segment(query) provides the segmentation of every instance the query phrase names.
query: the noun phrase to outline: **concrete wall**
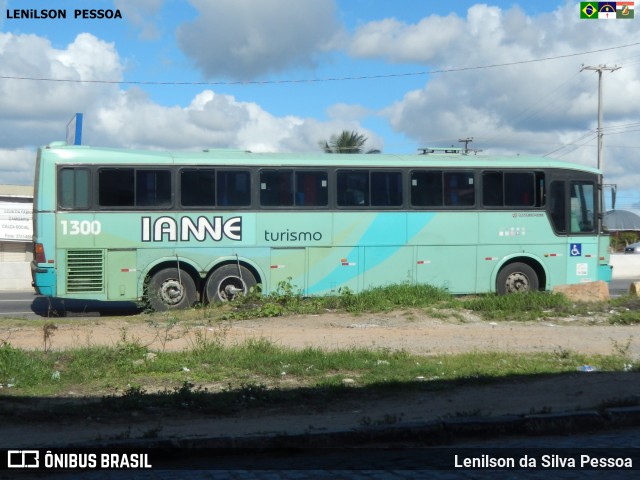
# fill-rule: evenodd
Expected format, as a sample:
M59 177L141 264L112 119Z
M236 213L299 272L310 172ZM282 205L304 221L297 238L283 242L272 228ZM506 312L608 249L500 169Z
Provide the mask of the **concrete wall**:
M629 279L633 278L637 279L640 278L640 254L611 254L611 263L613 267L613 277L616 278Z
M32 282L29 262L0 262L0 290L7 291L25 291L32 290L31 282Z

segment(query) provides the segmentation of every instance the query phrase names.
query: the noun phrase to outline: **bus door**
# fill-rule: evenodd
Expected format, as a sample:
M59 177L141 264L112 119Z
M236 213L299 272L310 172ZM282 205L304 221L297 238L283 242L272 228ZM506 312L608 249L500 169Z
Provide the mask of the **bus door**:
M591 282L598 279L598 250L599 244L597 228L597 206L596 199L597 191L595 181L591 179L563 180L555 179L551 182L550 193L549 212L551 221L556 234L566 242L563 247L565 251L560 253L566 260L565 278L551 278L551 284Z
M596 205L597 188L594 182L589 180L577 180L569 182L569 191L570 199L569 206L569 221L567 282L572 283L590 282L598 280L598 252L599 242L597 236Z

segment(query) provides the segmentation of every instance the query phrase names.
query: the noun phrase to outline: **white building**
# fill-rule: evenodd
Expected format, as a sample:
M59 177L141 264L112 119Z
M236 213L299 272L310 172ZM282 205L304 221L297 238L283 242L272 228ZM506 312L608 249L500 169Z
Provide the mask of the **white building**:
M0 290L31 290L31 282L30 263L33 257L32 230L33 186L0 185Z

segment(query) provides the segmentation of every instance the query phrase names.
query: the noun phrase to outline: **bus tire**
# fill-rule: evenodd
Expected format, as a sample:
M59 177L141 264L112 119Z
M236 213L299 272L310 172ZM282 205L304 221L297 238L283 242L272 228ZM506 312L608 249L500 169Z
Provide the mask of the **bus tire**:
M257 282L253 274L244 266L233 264L229 264L216 269L210 276L206 283L205 288L206 297L209 303L214 302L223 302L232 300L238 295L246 295L249 291Z
M514 262L503 267L498 274L496 285L496 290L499 294L520 293L524 292L537 291L539 287L539 280L537 275L533 268L524 263L518 262Z
M184 309L189 308L195 304L197 300L197 293L195 283L192 277L186 271L176 268L165 268L152 275L149 281L147 292L147 297L151 307L156 311L163 311L173 309Z

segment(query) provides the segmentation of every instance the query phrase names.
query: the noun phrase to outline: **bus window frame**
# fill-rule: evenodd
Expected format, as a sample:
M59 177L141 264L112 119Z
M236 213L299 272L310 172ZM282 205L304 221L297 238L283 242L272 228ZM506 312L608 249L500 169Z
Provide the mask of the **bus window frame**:
M481 169L479 173L481 187L479 192L480 206L481 210L533 210L545 208L547 194L546 193L548 178L547 170L541 169L524 169L504 168L502 169L492 168L490 169ZM507 180L506 176L510 174L523 174L532 176L531 190L533 194L532 205L507 205L507 189L506 191ZM485 174L501 173L502 195L502 201L501 205L485 205ZM541 178L544 183L544 188L543 192L539 192L539 182Z
M91 211L95 209L94 196L95 189L93 184L94 174L93 169L89 165L61 164L57 166L56 173L56 208L60 211ZM61 172L64 170L83 170L88 172L87 193L87 207L79 207L75 206L71 207L63 206L61 202L61 193L63 189Z
M211 165L181 165L176 168L174 188L176 201L173 210L182 211L225 210L250 210L254 208L253 202L255 196L253 190L254 175L252 167L242 167ZM215 184L214 197L214 205L184 205L182 202L182 175L184 171L197 171L200 170L214 171L214 180ZM249 202L244 205L220 205L219 173L230 173L228 172L248 174L248 179L247 192L249 196Z
M555 170L547 171L548 175L547 177L546 196L547 200L545 208L549 222L556 236L599 236L598 227L599 218L602 214L598 200L598 196L600 191L598 187L600 180L596 175L592 175L582 172L577 172ZM586 231L573 231L571 224L571 189L574 182L585 184L589 184L593 186L593 211L592 216L594 223L592 230ZM553 214L552 210L553 202L551 187L554 182L562 182L564 186L564 231L560 231L553 220Z
M134 212L141 211L164 211L175 210L176 204L176 197L175 168L169 165L165 166L155 166L134 164L123 166L102 165L95 165L94 186L94 191L97 192L97 198L94 198L93 208L97 211L130 211ZM129 170L133 170L133 205L102 205L100 202L100 175L101 171L112 170ZM162 205L158 206L152 205L137 205L137 171L167 171L170 177L169 184L171 188L170 195L170 201L168 205Z
M407 169L403 167L396 168L390 167L370 167L355 168L341 167L335 168L333 172L333 204L332 208L336 211L400 211L407 210L406 189L406 173ZM399 205L382 206L378 205L372 205L372 179L371 177L373 172L378 173L400 173L401 201ZM341 204L340 199L340 190L339 177L341 173L367 173L367 190L364 204Z
M478 200L479 191L478 184L478 176L479 170L475 168L447 168L445 165L431 168L408 168L407 173L408 197L409 207L414 210L427 211L433 210L442 211L454 211L483 210ZM441 203L438 205L427 205L423 206L414 204L412 192L413 187L412 182L412 175L417 172L439 172L441 192ZM445 175L459 174L462 173L471 174L469 178L473 179L472 190L472 196L473 202L470 204L453 204L452 197L449 198L449 203L447 203L447 195L453 193L452 187L445 185ZM462 186L455 186L455 190L463 190Z

